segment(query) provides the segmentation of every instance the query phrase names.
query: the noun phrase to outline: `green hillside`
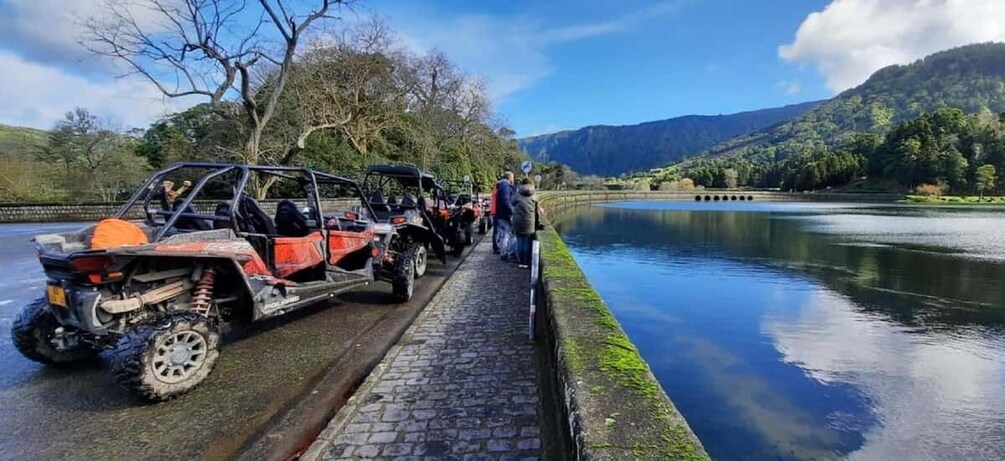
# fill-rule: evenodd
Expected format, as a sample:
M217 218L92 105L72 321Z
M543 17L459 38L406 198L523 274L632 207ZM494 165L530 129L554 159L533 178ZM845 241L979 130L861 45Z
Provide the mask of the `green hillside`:
M958 108L967 113L977 113L983 110L999 113L1005 111L1005 43L988 43L967 46L937 53L908 65L895 65L879 70L860 86L846 91L802 115L780 125L735 138L709 149L702 157L741 157L756 161L780 160L823 146L832 147L848 141L857 133L885 133L897 124L946 107Z
M0 155L18 154L35 152L47 143L48 139L48 132L41 130L31 128L10 126L0 124Z

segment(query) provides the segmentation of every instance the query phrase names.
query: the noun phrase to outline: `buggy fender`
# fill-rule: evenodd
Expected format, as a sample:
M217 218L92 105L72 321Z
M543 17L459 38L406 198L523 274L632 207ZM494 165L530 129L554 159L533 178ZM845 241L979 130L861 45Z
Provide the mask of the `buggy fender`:
M137 251L129 251L128 253L137 257L167 257L191 260L194 264L201 263L209 263L233 272L234 277L240 280L239 284L243 293L253 300L254 291L249 281L249 277L257 277L267 279L274 279L270 271L254 249L247 242L239 241L230 241L196 244L183 244L179 245L165 244L159 244L153 248L148 248Z
M427 228L410 224L405 224L397 229L397 234L410 238L414 241L428 243L433 252L442 262L446 263L446 253L445 244L441 236L435 232Z

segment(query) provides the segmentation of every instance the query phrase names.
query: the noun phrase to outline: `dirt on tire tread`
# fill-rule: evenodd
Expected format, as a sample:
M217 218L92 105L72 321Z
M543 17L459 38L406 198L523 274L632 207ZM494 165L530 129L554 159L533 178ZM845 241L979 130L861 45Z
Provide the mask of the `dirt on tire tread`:
M205 325L210 334L216 334L208 324L207 319L194 313L182 313L164 316L136 327L121 338L117 347L114 351L111 362L111 370L119 386L131 392L145 400L155 402L169 400L187 392L190 388L167 392L159 391L143 381L143 376L145 365L143 361L148 347L152 345L154 335L162 331L169 331L182 322L187 322L194 325L201 323ZM218 337L213 341L208 339L206 343L215 343L207 352L207 369L204 375L203 379L210 374L215 363L218 352L215 347L220 343Z

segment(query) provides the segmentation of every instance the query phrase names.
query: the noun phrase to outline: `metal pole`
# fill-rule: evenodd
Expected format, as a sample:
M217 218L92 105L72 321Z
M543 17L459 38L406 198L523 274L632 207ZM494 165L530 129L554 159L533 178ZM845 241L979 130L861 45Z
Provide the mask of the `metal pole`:
M535 340L535 335L536 300L536 287L538 283L540 272L540 242L535 239L532 243L532 248L531 269L530 304L528 326L528 336L530 340Z

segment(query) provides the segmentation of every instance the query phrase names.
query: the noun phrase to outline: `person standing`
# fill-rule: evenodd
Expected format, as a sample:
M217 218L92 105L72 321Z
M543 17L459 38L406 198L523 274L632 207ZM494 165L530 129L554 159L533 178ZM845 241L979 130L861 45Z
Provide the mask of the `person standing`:
M540 224L540 210L533 183L528 179L523 179L514 200L512 223L513 231L516 237L516 250L518 262L521 268L527 268L530 264L532 243Z
M514 259L513 248L513 238L511 221L513 212L513 180L514 176L512 172L506 171L496 187L494 241L498 248L502 259L507 260Z

